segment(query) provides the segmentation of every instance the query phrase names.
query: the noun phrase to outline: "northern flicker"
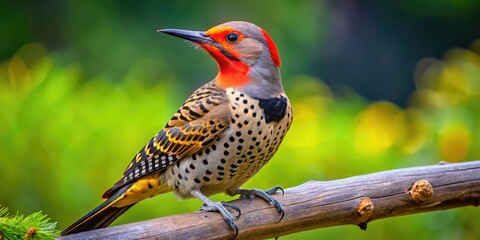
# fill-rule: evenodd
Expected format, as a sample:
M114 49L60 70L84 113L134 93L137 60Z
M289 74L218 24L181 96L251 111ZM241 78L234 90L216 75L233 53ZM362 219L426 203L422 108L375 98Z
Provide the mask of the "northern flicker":
M263 29L251 23L239 21L232 21L214 27L205 32L170 29L158 30L161 32L191 41L207 51L218 62L219 72L214 79L193 92L160 132L155 135L139 152L132 160L123 174L122 178L103 194L104 202L62 232L64 235L106 227L127 210L141 200L160 194L172 191L181 199L194 197L200 199L204 204L203 210L220 212L228 225L238 233L238 229L234 215L226 207L240 212L236 206L222 202L214 202L207 197L222 192L232 195L255 196L273 204L282 216L284 210L281 204L271 195L282 189L277 186L266 191L255 189L240 189L240 186L257 173L274 155L288 130L292 121L293 113L287 96L284 91L279 70L280 58L273 40Z

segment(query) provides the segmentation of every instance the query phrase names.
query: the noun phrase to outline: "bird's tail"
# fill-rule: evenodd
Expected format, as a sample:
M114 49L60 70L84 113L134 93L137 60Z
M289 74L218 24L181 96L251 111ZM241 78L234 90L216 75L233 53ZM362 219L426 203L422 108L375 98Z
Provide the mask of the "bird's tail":
M123 194L132 184L129 184L122 188L109 198L94 209L78 220L66 229L62 231L61 235L65 235L97 229L106 227L110 224L127 210L135 204L119 207L113 207L114 204L121 198Z

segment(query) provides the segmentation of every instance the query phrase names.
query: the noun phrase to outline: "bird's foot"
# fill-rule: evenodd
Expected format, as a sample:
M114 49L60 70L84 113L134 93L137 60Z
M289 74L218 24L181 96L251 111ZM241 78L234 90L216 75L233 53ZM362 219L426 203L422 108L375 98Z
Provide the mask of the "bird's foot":
M238 233L238 226L235 219L240 217L241 213L240 209L235 205L230 203L224 202L215 202L211 200L200 192L200 191L195 190L191 192L191 195L194 196L204 202L204 206L202 206L201 211L205 211L216 212L220 213L223 217L225 221L235 232L234 240L237 237ZM228 207L238 212L238 216L234 217L230 211L225 208Z
M241 211L240 208L235 205L234 204L222 201L223 202L211 202L214 204L210 205L205 204L201 207L200 211L219 212L223 215L225 215L221 212L227 212L225 213L234 216L225 208L228 207L238 212L238 215L234 218L238 219L241 215Z
M279 222L284 218L284 214L285 214L284 208L280 202L275 198L271 196L271 195L275 194L279 189L284 195L284 191L283 188L279 186L276 186L272 188L267 190L253 189L238 189L235 194L240 194L241 196L242 197L249 198L251 202L255 196L259 197L267 202L272 203L281 215L280 219L277 221Z

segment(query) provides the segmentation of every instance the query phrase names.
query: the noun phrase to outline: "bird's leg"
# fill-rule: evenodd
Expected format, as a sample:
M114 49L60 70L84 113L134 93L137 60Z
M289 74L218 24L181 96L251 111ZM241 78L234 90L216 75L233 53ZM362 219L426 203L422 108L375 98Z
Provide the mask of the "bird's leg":
M284 191L283 188L279 186L276 186L272 188L267 190L253 189L239 189L234 193L242 195L240 196L243 197L247 197L251 200L253 200L253 197L256 196L270 203L272 203L281 215L281 219L277 221L279 222L283 219L284 215L284 208L280 202L275 198L271 196L271 195L275 194L279 189L284 195Z
M234 230L235 230L235 237L233 238L236 238L238 234L238 227L234 217L231 212L226 209L226 207L232 208L233 209L238 212L238 214L237 218L240 217L241 213L240 209L235 205L230 203L224 202L215 202L211 200L206 196L202 194L199 190L193 190L189 193L195 197L202 201L205 205L200 209L204 211L209 211L218 212L222 215L227 224Z

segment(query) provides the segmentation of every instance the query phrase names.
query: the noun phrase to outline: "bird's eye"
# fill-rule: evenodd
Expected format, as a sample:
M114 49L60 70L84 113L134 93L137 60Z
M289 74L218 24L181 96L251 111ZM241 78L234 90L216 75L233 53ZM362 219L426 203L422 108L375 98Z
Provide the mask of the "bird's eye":
M239 37L238 36L236 33L230 33L226 36L226 40L230 43L233 43L237 41Z

